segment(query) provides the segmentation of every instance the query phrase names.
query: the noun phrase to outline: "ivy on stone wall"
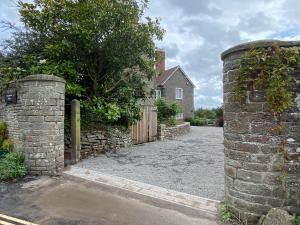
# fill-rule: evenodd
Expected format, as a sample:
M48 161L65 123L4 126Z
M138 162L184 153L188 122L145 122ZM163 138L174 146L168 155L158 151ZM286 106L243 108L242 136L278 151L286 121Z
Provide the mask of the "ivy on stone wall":
M291 106L293 101L293 94L291 88L294 82L294 80L291 75L296 69L300 67L300 49L296 47L288 48L279 47L278 45L274 44L268 48L259 48L261 49L254 48L245 54L241 59L237 76L237 84L235 92L236 99L241 102L245 102L247 98L247 92L250 86L253 91L258 90L262 90L264 91L269 110L278 120L282 112L283 112Z
M253 48L249 51L241 58L238 71L237 72L237 84L235 90L235 98L242 103L246 103L250 92L261 91L263 92L270 112L274 117L276 124L270 131L273 135L282 135L285 128L281 118L282 113L292 106L294 97L292 88L295 83L294 79L292 76L295 71L300 68L300 48L296 47L286 48L280 47L274 43L270 48ZM278 166L282 173L277 179L282 183L282 187L285 193L286 200L289 196L289 193L286 182L288 172L285 165L286 161L291 161L287 151L287 140L283 135L278 145L278 153L282 158L282 162Z

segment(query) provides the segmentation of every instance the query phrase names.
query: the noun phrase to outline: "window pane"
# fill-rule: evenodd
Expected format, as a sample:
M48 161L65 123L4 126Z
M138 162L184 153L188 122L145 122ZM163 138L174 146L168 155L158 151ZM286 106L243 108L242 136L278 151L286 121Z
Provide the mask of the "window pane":
M176 94L175 92L176 98L177 99L183 99L183 89L181 88L176 88Z
M155 90L155 98L157 99L161 97L161 90Z

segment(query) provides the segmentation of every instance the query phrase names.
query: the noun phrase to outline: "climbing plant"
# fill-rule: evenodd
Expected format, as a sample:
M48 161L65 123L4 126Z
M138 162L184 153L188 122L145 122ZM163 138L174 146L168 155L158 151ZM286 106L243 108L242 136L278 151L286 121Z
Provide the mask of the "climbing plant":
M292 87L295 82L292 76L296 69L300 68L300 49L297 47L285 48L274 44L268 48L253 48L249 51L241 58L237 75L237 84L235 90L235 98L242 103L246 102L248 95L248 91L254 91L259 90L264 92L269 111L274 116L276 123L274 127L270 129L270 132L275 135L282 135L285 128L284 124L282 122L281 116L283 112L292 106L293 100L293 94ZM278 152L282 157L282 163L280 163L278 170L282 171L282 175L277 178L282 183L282 187L285 193L285 197L288 198L289 194L286 182L288 171L286 171L285 162L290 161L289 155L286 149L287 141L285 137L282 137L282 139L278 145Z
M236 93L235 98L241 102L245 102L247 97L247 91L249 86L252 82L252 90L264 90L269 110L275 117L278 120L283 111L289 108L292 104L293 95L290 87L295 82L291 75L300 65L300 55L299 48L295 47L289 48L284 48L274 44L268 48L253 48L242 57L240 63L237 75L237 84L235 92Z

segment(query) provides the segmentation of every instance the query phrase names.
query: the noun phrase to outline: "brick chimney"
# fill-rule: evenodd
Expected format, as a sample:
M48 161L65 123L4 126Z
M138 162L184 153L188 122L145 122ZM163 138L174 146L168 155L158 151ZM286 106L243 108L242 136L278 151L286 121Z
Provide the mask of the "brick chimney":
M157 49L156 51L158 52L158 58L156 64L156 75L158 76L164 73L165 71L165 51L161 49Z

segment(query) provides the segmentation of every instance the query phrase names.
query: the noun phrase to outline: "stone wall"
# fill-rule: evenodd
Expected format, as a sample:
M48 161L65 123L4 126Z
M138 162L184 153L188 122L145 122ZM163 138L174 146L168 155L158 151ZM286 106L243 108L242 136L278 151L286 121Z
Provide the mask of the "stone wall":
M119 149L124 147L128 147L132 145L132 141L128 130L125 130L125 128L115 127L106 127L99 129L93 129L81 131L81 158L85 158L91 155L94 155L108 151ZM70 152L71 144L70 140L71 140L70 136L66 136L65 146L65 150L67 153Z
M13 83L10 83L9 87L2 94L0 104L0 120L7 122L10 139L13 139L15 149L19 150L24 152L30 174L37 175L55 175L62 172L64 164L64 115L65 93L65 81L58 77L46 75L33 75ZM17 103L7 105L4 98L5 92L11 90L17 90Z
M270 130L277 125L268 109L264 94L250 84L247 94L247 99L245 105L238 103L234 100L236 80L236 75L240 57L244 55L248 50L254 47L264 48L272 45L275 41L260 41L245 44L234 47L226 51L222 55L222 59L224 63L223 75L224 89L224 123L225 167L225 200L229 206L229 209L238 216L247 219L249 225L256 223L261 215L266 214L272 207L281 207L293 213L300 212L300 134L300 72L293 74L297 84L293 87L294 93L294 105L290 110L283 113L283 123L286 128L283 136L279 136ZM284 160L283 156L277 152L282 139L287 140L286 148L291 160ZM300 46L300 42L278 42L279 46L286 47ZM287 184L283 185L283 179Z
M158 140L171 139L175 138L176 136L180 136L189 133L191 128L190 129L190 124L189 122L185 122L185 123L173 127L169 127L163 124L158 125Z

